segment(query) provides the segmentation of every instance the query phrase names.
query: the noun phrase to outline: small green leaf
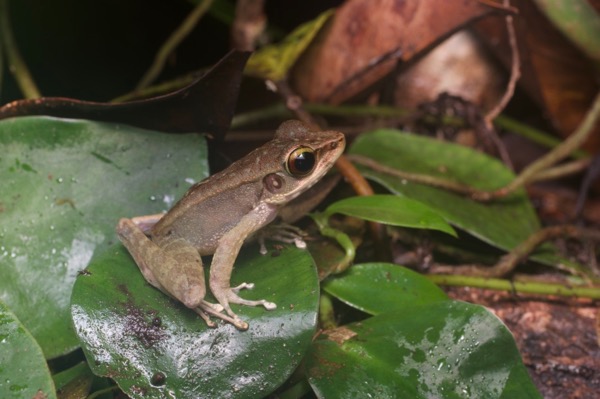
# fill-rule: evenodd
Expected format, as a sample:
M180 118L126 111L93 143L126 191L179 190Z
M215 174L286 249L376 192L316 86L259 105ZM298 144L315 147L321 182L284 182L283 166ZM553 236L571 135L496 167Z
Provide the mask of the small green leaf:
M390 225L414 228L421 228L438 230L456 236L456 232L444 219L440 214L426 205L418 201L409 198L392 195L374 195L370 196L357 196L348 198L335 202L326 209L325 213L330 215L334 213L339 213L367 220Z
M48 359L67 353L79 345L71 325L68 308L73 284L78 273L86 267L94 252L103 250L116 239L114 227L120 217L159 213L169 208L192 183L207 176L205 139L198 135L168 135L116 124L42 117L20 117L0 121L0 225L0 267L2 274L0 281L0 295L40 344Z
M0 302L0 397L4 398L25 399L30 399L35 397L56 398L54 385L42 351L40 347L32 336L3 302Z
M327 331L315 341L307 357L306 368L310 383L319 398L355 397L360 398L374 397L379 398L504 398L508 399L541 398L524 367L512 335L498 319L483 307L462 302L448 300L386 313L350 325Z
M277 81L284 79L298 58L304 51L312 41L320 29L334 12L333 8L322 13L315 19L299 26L280 43L266 46L258 50L251 56L246 65L245 73L255 77Z
M73 322L90 366L97 375L112 377L131 398L194 397L258 398L266 396L284 382L298 365L310 344L316 326L319 292L315 265L308 252L291 247L267 256L260 256L256 247L247 248L238 257L232 279L232 285L250 282L257 284L254 289L241 291L240 296L250 299L265 299L277 303L277 309L270 311L260 308L232 305L233 310L250 325L248 331L238 331L231 325L219 322L216 328L210 329L198 315L146 283L137 267L125 249L119 245L94 259L84 274L78 277L73 290L72 303Z
M441 289L426 278L411 270L401 266L385 263L367 263L352 266L347 272L329 279L323 283L323 288L326 292L351 306L368 313L374 315L390 311L399 311L419 305L426 304L443 300L447 300L447 296Z

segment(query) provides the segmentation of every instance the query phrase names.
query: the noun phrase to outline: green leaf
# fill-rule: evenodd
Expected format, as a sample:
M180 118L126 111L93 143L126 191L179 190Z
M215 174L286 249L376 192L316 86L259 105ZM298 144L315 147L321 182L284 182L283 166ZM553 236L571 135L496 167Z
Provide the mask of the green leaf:
M440 301L395 312L389 312L327 332L316 340L307 357L306 366L310 383L319 398L353 397L402 398L541 398L522 363L512 335L496 317L481 306L455 301Z
M315 19L299 26L280 43L266 46L253 53L246 65L244 72L249 75L263 79L267 79L277 81L284 79L287 75L289 70L312 41L321 28L333 13L333 8L322 13Z
M502 187L514 178L514 174L499 161L469 148L420 136L384 129L360 136L353 145L349 153L362 155L375 159L379 163L402 171L426 174L446 178L481 189L493 189ZM464 196L441 189L408 181L366 168L360 167L368 177L376 181L394 193L408 197L425 203L450 223L466 231L485 242L505 250L511 250L541 227L538 220L523 188L508 198L485 203L476 202ZM554 263L552 247L542 246L536 252L536 259Z
M54 385L42 351L38 344L31 335L4 303L0 301L0 398L28 399L36 397L41 393L47 398L56 398Z
M168 209L186 190L191 184L207 176L206 151L203 137L196 135L167 135L121 125L41 117L21 117L0 121L0 210L0 267L2 271L0 295L37 340L48 359L64 354L79 346L72 328L68 308L72 287L77 274L86 267L93 254L117 239L113 229L120 217L157 213Z
M418 201L409 198L392 195L373 195L371 196L357 196L344 199L336 202L329 206L325 211L326 214L339 213L367 220L390 225L414 228L421 228L438 230L456 236L454 229L448 224L440 214L426 205Z
M73 321L90 365L96 374L113 378L126 393L133 398L198 397L256 398L266 396L286 380L302 359L309 345L316 326L318 301L318 280L314 263L307 252L292 247L267 256L259 256L255 247L246 248L238 257L232 279L232 285L250 281L257 285L252 291L242 291L241 296L250 299L264 298L277 304L277 309L270 311L260 308L233 305L233 310L250 325L248 331L238 331L231 325L218 322L218 328L210 329L198 315L146 283L138 269L123 247L116 246L93 260L86 273L78 277L73 291L72 302Z
M387 263L367 263L353 266L343 274L329 279L323 283L323 288L326 292L351 306L368 313L374 315L390 311L398 311L420 305L443 300L447 300L446 294L436 285L418 273L404 267Z

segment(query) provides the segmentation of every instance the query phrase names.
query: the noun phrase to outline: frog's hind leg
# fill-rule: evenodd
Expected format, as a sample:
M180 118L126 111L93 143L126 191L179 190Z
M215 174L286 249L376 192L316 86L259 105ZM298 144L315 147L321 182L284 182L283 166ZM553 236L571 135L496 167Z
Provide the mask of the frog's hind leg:
M204 299L206 290L201 257L195 249L183 240L174 240L161 247L148 238L135 222L129 219L121 219L118 224L117 231L119 237L134 259L145 279L152 285L171 297L181 302L186 306L194 310L206 321L207 325L214 327L215 325L209 318L207 313L214 314L223 310L222 306L208 303Z

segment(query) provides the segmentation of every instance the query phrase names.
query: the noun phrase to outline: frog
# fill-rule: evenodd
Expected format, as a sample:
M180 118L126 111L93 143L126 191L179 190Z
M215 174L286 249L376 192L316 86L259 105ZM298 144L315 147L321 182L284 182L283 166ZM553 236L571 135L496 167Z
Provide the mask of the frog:
M255 285L245 282L233 288L230 282L235 262L243 244L261 229L276 219L281 210L320 181L332 167L345 149L345 135L335 130L317 131L299 120L288 120L276 129L273 139L235 162L225 169L191 186L179 201L165 214L120 219L116 227L117 236L130 254L148 283L197 313L209 327L217 327L211 316L231 324L243 332L250 326L232 310L231 305L260 306L272 311L277 305L264 299L258 300L243 299L238 293L243 289L251 289ZM208 286L217 303L210 302L205 299L207 292L202 257L211 255Z

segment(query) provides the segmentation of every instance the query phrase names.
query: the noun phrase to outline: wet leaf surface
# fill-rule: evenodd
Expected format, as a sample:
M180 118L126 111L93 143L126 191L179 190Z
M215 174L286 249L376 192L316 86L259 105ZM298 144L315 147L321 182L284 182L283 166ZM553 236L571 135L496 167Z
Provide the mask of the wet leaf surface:
M112 377L128 395L135 398L190 397L256 398L265 396L282 384L303 358L315 329L318 303L318 281L314 262L307 252L294 248L272 251L266 256L259 255L256 246L250 246L240 254L233 273L232 286L248 281L256 284L255 289L242 291L240 296L250 299L266 299L277 304L275 311L234 305L233 310L250 325L248 331L238 331L231 325L219 322L217 328L210 329L198 315L146 283L138 269L123 247L117 245L94 260L84 274L78 278L73 291L72 304L73 320L90 365L96 374Z
M207 176L206 151L203 138L198 135L167 135L120 125L42 117L21 117L0 121L0 178L2 185L0 192L0 265L2 272L0 295L37 340L48 359L67 353L79 345L72 328L68 309L72 286L78 273L85 268L95 252L100 252L117 239L113 229L120 217L158 213L170 208L192 183Z
M310 383L319 398L341 397L416 398L540 398L522 362L511 334L495 316L481 306L455 301L441 301L382 314L359 322L327 331L314 342L307 359L306 366Z

